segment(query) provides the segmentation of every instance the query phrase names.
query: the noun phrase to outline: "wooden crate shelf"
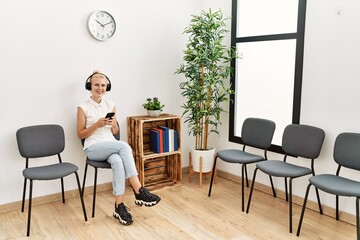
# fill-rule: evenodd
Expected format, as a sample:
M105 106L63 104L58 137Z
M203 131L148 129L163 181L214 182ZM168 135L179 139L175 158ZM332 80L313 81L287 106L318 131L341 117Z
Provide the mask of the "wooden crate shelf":
M158 117L140 116L131 116L127 118L128 130L128 142L132 148L135 161L139 176L140 181L142 185L150 189L154 189L172 186L180 185L182 180L181 155L181 132L180 123L181 119L180 116L168 114L163 114ZM161 153L155 153L150 150L149 129L160 126L165 126L174 129L178 132L178 150L176 151Z

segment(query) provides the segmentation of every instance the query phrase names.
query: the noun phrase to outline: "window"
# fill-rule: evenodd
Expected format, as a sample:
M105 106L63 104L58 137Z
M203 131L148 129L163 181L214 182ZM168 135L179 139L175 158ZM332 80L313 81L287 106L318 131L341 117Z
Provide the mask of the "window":
M233 142L241 143L241 129L243 121L248 117L257 117L271 119L276 123L276 129L273 140L273 144L269 151L281 152L281 139L284 128L291 123L299 123L300 113L303 54L305 20L306 0L232 0L232 46L236 46L238 52L242 54L242 58L232 61L235 73L231 80L233 90L235 90L235 94L231 96L230 109L229 140Z

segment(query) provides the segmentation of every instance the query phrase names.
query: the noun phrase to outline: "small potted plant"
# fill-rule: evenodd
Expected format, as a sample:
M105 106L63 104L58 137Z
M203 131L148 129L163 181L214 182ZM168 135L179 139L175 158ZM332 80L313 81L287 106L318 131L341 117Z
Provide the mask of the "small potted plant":
M150 116L154 117L158 117L165 106L165 105L161 103L159 99L156 97L152 97L154 98L147 98L145 103L142 106L147 110L147 114Z

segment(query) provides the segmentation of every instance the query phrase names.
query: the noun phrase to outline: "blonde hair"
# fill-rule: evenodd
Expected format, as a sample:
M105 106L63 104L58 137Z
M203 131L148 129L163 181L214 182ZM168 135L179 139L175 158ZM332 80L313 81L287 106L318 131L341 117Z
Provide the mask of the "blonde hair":
M97 70L94 70L92 76L91 74L90 83L92 79L95 78L100 78L107 79L107 78L104 74Z

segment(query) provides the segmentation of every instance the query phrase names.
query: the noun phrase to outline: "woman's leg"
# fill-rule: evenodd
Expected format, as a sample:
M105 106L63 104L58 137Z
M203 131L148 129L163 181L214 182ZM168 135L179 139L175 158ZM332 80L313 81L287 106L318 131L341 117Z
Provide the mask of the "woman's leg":
M98 143L91 146L84 151L87 153L89 159L97 161L103 161L109 158L113 154L118 154L122 160L124 171L124 175L126 179L129 179L130 184L137 193L141 186L141 184L138 178L138 174L136 169L135 162L133 156L131 147L125 142L121 141L108 141L106 142Z
M119 154L115 153L111 155L110 155L107 160L111 165L113 173L113 182L112 180L113 188L113 192L115 199L115 209L113 213L113 216L117 219L119 219L120 224L128 225L132 223L133 221L131 214L128 211L127 207L123 204L125 188L125 171L123 161L120 156Z
M116 196L115 194L115 205L116 207L123 202L124 198L124 195L120 195Z
M108 141L95 144L86 149L85 151L89 159L94 160L102 161L108 158L108 162L112 165L113 173L113 191L115 196L119 196L115 198L115 202L121 201L123 199L118 195L123 195L125 190L125 178L129 180L130 184L134 190L137 205L148 204L145 206L151 206L155 205L160 201L159 197L153 194L148 192L145 188L142 187L140 181L139 181L134 159L132 154L132 150L130 146L125 142L121 141Z
M134 190L135 192L135 193L139 194L139 189L141 188L141 184L139 180L138 176L132 176L134 177L130 177L129 180L130 184Z
M119 140L118 145L118 153L123 161L125 171L125 175L127 179L129 179L130 184L137 193L141 186L141 184L138 178L138 173L136 169L135 160L134 161L132 150L128 143Z
M122 199L125 191L125 171L123 161L120 156L116 153L113 153L115 154L110 155L107 160L111 165L112 170L113 174L112 187L113 185L113 193L115 197L117 205L123 201L119 202Z

